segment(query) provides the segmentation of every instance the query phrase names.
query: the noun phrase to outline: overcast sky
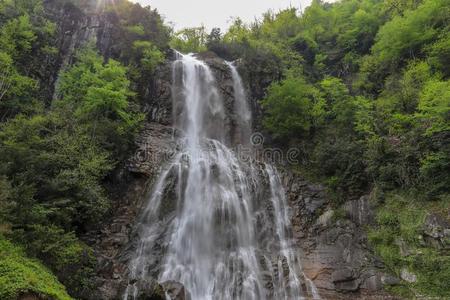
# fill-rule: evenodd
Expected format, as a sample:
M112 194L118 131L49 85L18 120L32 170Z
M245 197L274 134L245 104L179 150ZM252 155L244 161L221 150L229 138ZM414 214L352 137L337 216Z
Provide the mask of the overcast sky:
M265 12L270 9L277 10L291 6L303 9L311 3L311 0L132 0L140 3L144 6L149 5L153 8L156 8L165 18L166 22L172 23L177 30L186 27L193 27L203 24L209 29L216 27L220 27L223 31L228 28L231 17L241 17L245 22L253 21L255 17L259 17Z

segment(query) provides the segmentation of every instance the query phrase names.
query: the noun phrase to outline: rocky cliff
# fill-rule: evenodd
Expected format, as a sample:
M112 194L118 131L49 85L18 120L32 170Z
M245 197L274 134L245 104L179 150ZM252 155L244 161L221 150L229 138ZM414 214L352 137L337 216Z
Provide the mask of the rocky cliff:
M368 244L365 229L372 221L373 211L368 196L364 196L359 199L346 201L343 206L337 209L332 207L332 203L323 186L310 183L300 176L286 171L285 176L285 183L291 208L292 208L293 227L299 246L303 251L303 266L306 273L315 283L324 299L393 299L389 295L383 292L383 286L387 284L394 284L399 281L388 274L383 264L373 253Z
M396 283L397 279L388 275L382 263L373 254L368 245L364 226L370 223L373 217L370 201L368 197L347 201L340 210L333 209L324 187L307 181L301 176L285 169L283 173L283 179L291 209L294 236L301 252L302 262L305 274L312 279L324 299L390 299L391 297L383 292L383 285ZM90 299L119 299L127 284L127 264L137 239L133 227L141 209L148 198L153 180L163 164L171 158L177 147L177 132L169 125L172 121L171 93L170 84L171 65L170 60L158 70L160 75L156 83L154 96L146 99L150 121L146 125L140 136L136 141L137 150L134 156L130 158L125 167L117 174L115 191L116 199L112 215L101 231L89 235L88 240L94 245L98 259L96 283L98 290ZM200 56L212 69L218 79L219 88L224 97L227 108L231 111L233 100L231 73L222 60L211 53L207 53ZM161 244L153 254L154 263L158 264L162 258L165 245ZM174 201L172 195L166 195L164 204L169 215ZM142 299L151 299L150 295L159 288L150 288ZM226 125L233 127L233 118L230 112ZM143 285L152 286L156 284L147 282Z
M104 57L105 61L109 59L116 59L127 65L130 63L129 58L126 53L132 47L132 43L135 38L127 29L127 25L141 22L148 23L150 33L146 33L144 38L152 40L156 46L165 49L168 38L168 33L158 27L159 16L156 12L143 8L137 4L130 8L129 16L123 16L119 13L103 7L100 2L91 0L77 1L43 0L44 8L46 18L55 24L56 31L52 43L56 49L53 54L49 54L42 58L42 63L39 71L36 75L41 83L41 92L44 99L52 99L56 97L55 91L60 71L74 62L77 51L88 45L94 46L100 54ZM149 98L158 98L165 99L164 93L167 87L162 83L170 81L170 69L163 68L159 71L165 70L169 72L165 74L158 72L158 76L152 76L133 81L133 90L137 91L139 100L143 101ZM163 123L166 117L165 112L158 112L158 101L154 101L155 107L143 107L144 111L148 113L149 117ZM123 19L127 17L136 19L132 21ZM170 56L170 51L166 54Z

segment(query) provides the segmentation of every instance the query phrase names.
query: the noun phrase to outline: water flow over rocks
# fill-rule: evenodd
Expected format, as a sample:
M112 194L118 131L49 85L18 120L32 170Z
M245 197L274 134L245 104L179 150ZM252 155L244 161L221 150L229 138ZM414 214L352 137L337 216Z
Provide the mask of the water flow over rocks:
M185 297L197 300L220 299L291 299L320 298L313 284L304 276L292 237L289 212L279 174L275 167L255 161L240 161L231 147L236 146L230 137L239 137L238 142L247 146L251 130L251 115L240 76L233 64L228 64L233 78L235 119L237 133L224 132L226 112L212 72L208 66L193 55L178 54L173 66L173 101L174 127L182 133L179 152L160 174L136 228L138 239L136 250L130 262L130 282L123 299L137 299L140 282L154 276L164 286L164 282L180 282L186 291ZM162 251L165 255L161 261L155 261L153 253Z

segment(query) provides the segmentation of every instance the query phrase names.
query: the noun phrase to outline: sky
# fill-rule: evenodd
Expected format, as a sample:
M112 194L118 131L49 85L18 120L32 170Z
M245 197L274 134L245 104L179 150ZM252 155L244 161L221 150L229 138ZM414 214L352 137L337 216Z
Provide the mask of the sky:
M209 30L215 27L220 27L224 32L229 26L231 17L239 17L247 22L251 22L257 17L259 18L265 12L270 9L277 10L286 8L290 6L303 9L309 5L312 0L134 0L134 2L139 2L144 6L149 5L153 8L156 8L165 18L166 22L173 24L176 30L188 27L194 27L204 24Z

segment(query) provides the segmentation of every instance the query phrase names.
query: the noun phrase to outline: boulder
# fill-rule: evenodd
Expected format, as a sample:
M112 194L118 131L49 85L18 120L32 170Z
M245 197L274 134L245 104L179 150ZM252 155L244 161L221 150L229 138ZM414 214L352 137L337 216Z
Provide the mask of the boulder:
M382 289L383 285L381 280L381 276L377 275L379 274L374 274L374 275L369 277L365 279L361 286L361 288L371 291L378 291Z
M347 267L343 267L342 269L338 269L334 271L331 275L331 279L334 284L336 289L340 291L354 291L358 290L360 284L360 280L357 280L359 279L354 277L356 277L354 272L351 268Z
M441 216L437 214L432 213L427 215L423 227L423 234L425 242L430 246L439 249L450 249L450 223L445 219Z
M352 280L354 278L354 274L353 270L347 267L344 267L344 268L334 271L331 276L331 280L335 283L339 282Z
M160 284L155 281L157 280L137 280L129 283L133 285L133 286L137 288L137 294L136 299L141 300L166 300L166 297L164 289ZM135 299L131 292L130 294L129 292L128 299L126 300L133 300Z
M417 282L417 276L409 271L408 269L404 268L401 271L400 278L409 283L413 283Z
M389 275L385 275L381 276L381 281L383 285L386 285L391 286L400 284L400 279L396 277Z

